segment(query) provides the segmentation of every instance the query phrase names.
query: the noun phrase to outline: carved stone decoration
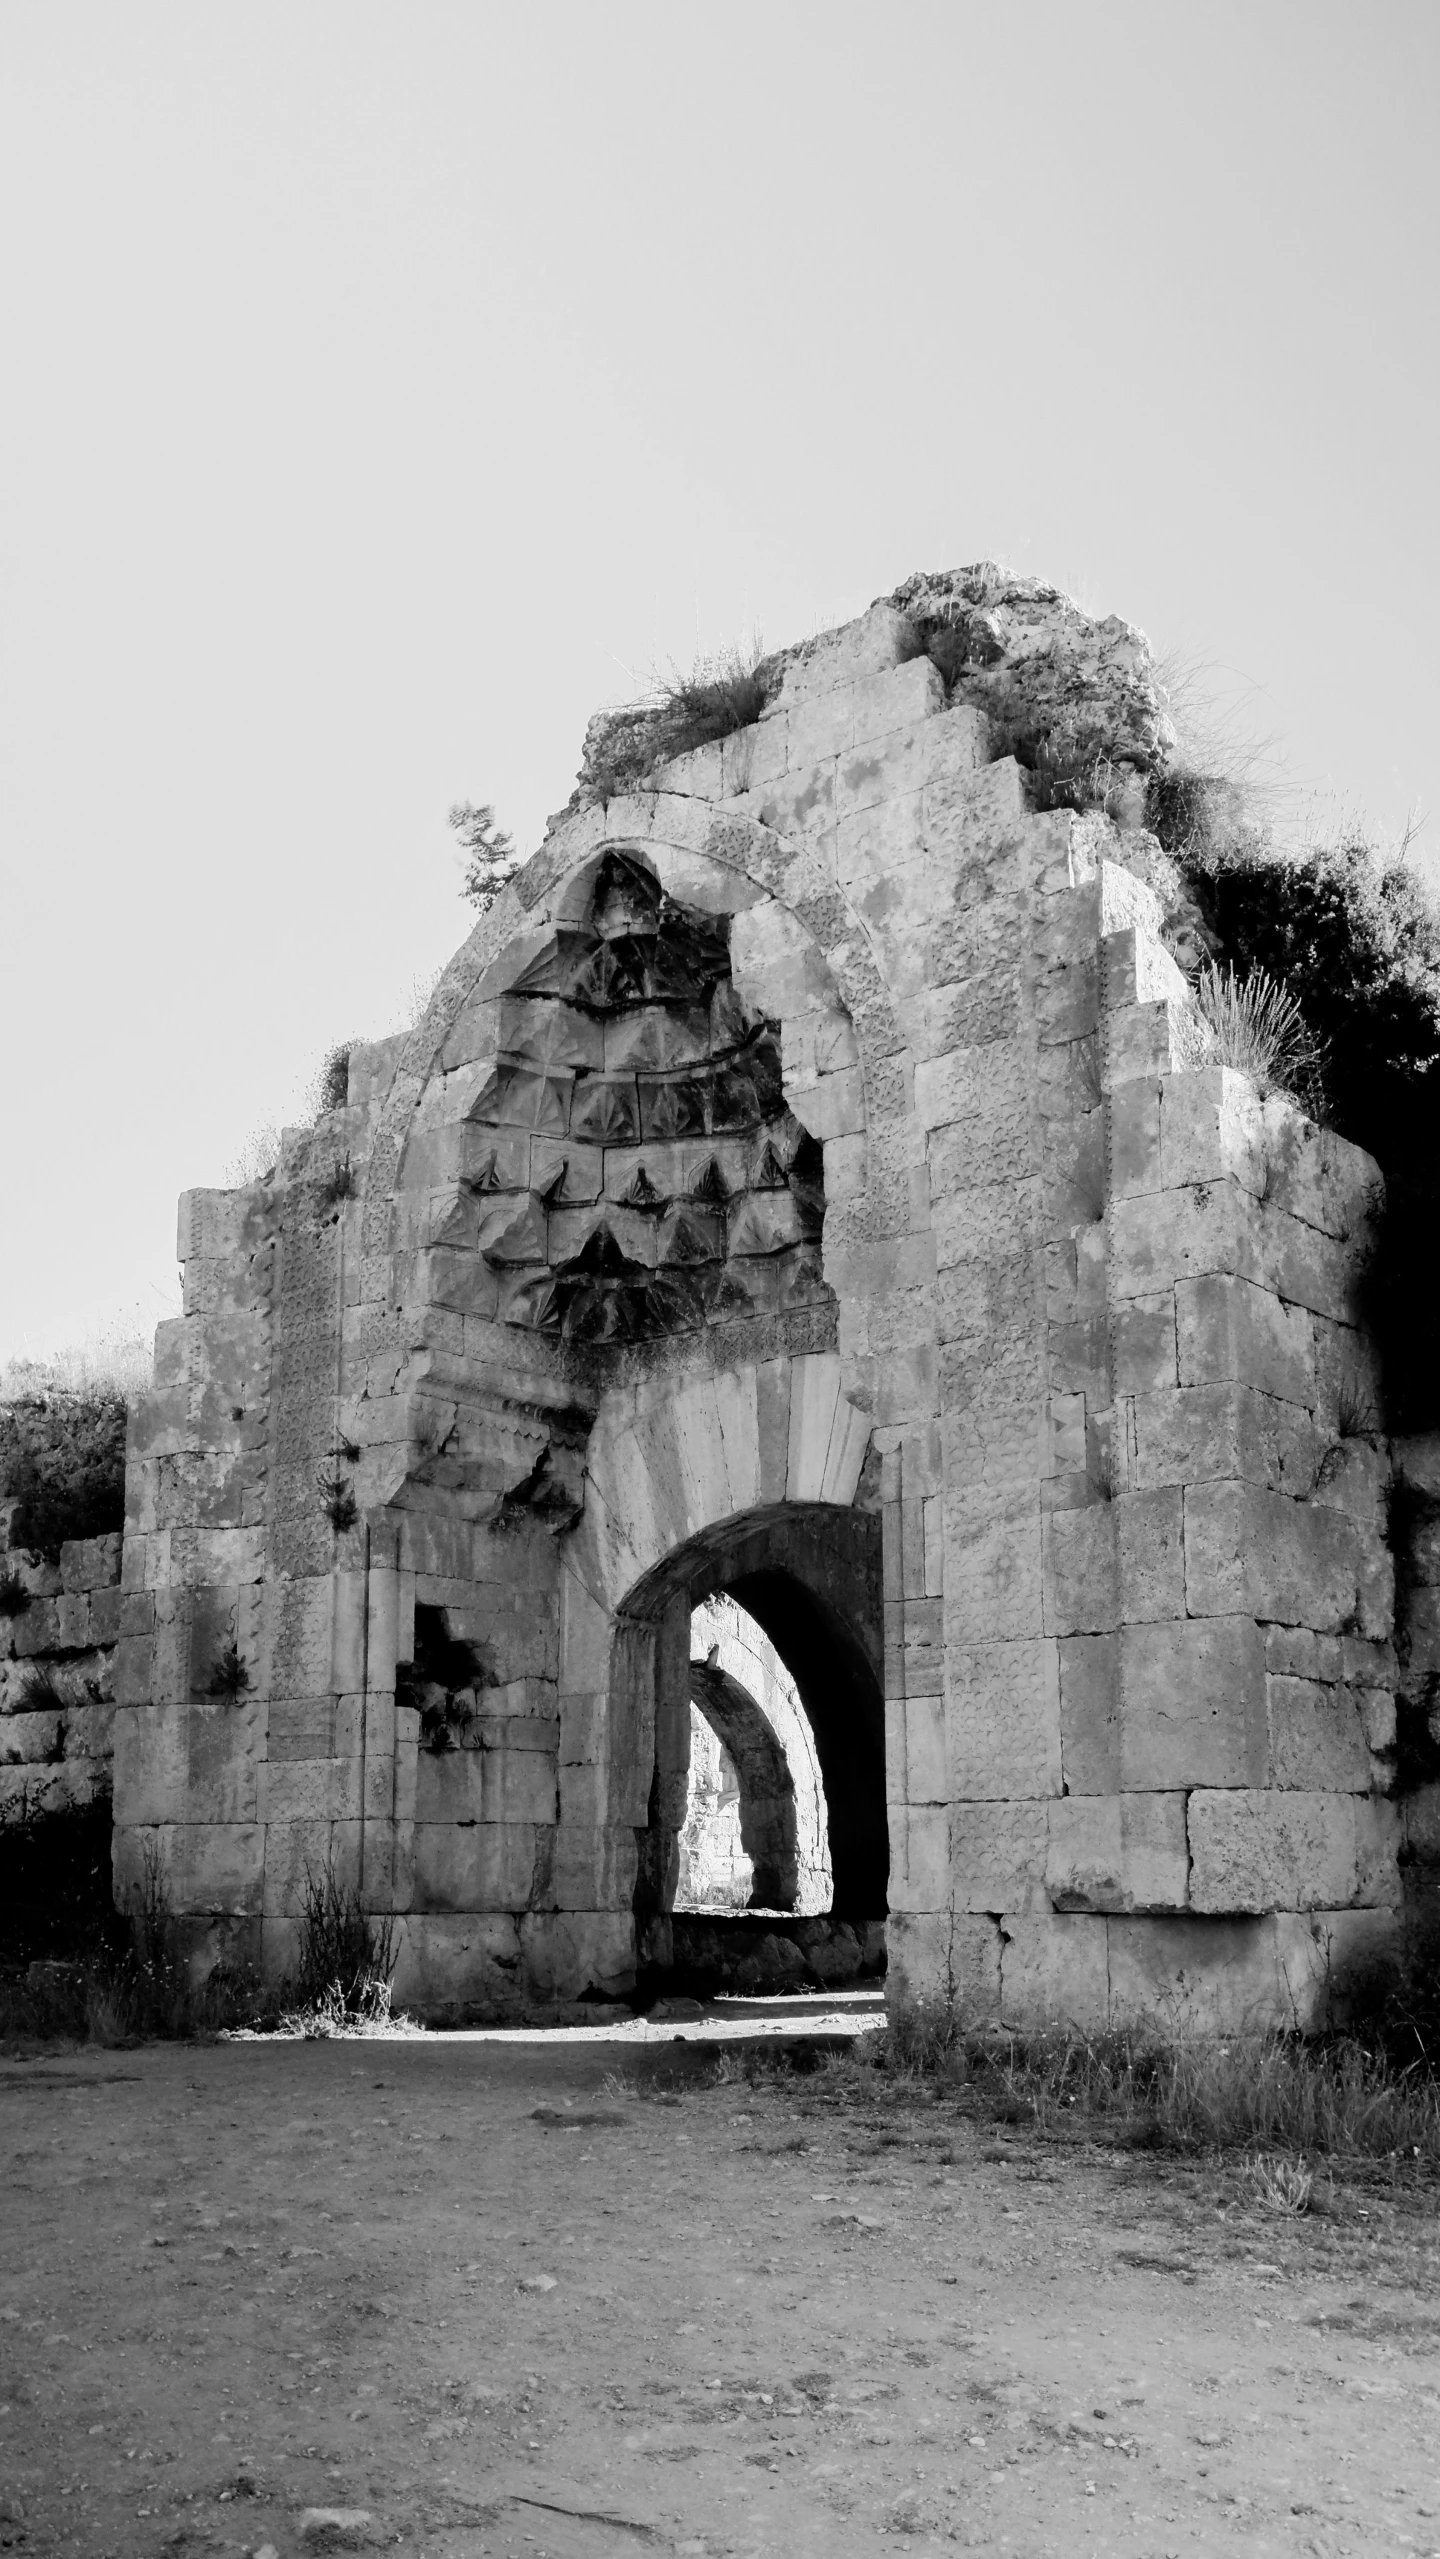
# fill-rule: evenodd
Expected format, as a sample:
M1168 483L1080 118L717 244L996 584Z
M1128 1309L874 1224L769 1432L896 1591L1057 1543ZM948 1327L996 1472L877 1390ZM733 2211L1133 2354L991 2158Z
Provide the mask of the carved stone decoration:
M824 1216L822 1154L784 1105L776 1026L747 1012L730 977L729 922L674 903L640 861L616 851L601 863L583 925L559 928L521 970L496 1007L498 1052L470 1116L477 1138L496 1133L470 1182L487 1202L479 1251L502 1280L501 1317L508 1323L584 1344L640 1342L786 1306L806 1306L827 1295L816 1249Z

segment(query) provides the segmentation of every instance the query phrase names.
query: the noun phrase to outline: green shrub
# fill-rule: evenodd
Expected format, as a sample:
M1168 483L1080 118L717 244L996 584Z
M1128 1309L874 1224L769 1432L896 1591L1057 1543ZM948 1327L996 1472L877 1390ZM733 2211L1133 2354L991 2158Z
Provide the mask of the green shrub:
M1176 772L1151 785L1147 814L1199 910L1211 952L1242 976L1261 969L1292 998L1324 1062L1325 1115L1331 1127L1375 1156L1385 1177L1389 1205L1369 1279L1369 1316L1384 1356L1388 1426L1406 1433L1440 1426L1440 1329L1433 1322L1434 1273L1440 1258L1440 910L1404 856L1385 863L1357 833L1291 855L1246 821L1241 795L1230 785Z
M119 1393L75 1394L56 1391L21 1398L0 1407L0 1499L19 1503L11 1527L11 1544L58 1564L62 1542L120 1532L124 1519L126 1400Z

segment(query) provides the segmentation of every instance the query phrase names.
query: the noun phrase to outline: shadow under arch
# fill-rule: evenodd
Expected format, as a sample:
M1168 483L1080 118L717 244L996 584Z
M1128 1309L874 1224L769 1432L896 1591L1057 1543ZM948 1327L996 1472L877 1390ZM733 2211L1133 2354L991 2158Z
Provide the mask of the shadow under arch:
M647 1933L673 1906L689 1766L689 1614L704 1598L726 1591L762 1626L793 1679L812 1729L828 1807L834 1918L870 1921L886 1914L889 1856L886 1802L881 1523L877 1514L827 1503L785 1502L705 1529L672 1551L631 1589L618 1612L614 1690L630 1709L618 1720L637 1738L654 1733L654 1761L646 1829L640 1833L634 1907L643 1956Z

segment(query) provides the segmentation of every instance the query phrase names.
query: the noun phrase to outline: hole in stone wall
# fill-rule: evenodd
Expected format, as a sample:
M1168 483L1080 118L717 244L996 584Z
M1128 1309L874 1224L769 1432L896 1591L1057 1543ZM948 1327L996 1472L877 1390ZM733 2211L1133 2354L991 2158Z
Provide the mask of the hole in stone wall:
M763 1627L733 1598L722 1592L705 1599L693 1610L690 1623L690 1756L685 1819L680 1835L676 1912L718 1915L746 1910L806 1917L829 1911L833 1897L825 1791L814 1735L794 1681Z

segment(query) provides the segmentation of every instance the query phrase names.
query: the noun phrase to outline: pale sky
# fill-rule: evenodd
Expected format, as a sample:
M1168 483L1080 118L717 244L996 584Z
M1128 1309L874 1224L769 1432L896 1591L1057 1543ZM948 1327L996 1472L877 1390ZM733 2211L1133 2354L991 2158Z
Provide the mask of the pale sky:
M0 0L0 1356L55 1350L127 1310L170 1311L176 1194L221 1179L256 1124L288 1118L328 1045L394 1027L468 929L445 812L457 798L490 799L528 850L570 791L588 711L757 628L773 646L850 616L913 570L999 557L1190 658L1272 748L1291 788L1398 830L1417 803L1439 815L1435 140L1440 14L1430 2L1122 0L729 0L729 6L343 0Z

